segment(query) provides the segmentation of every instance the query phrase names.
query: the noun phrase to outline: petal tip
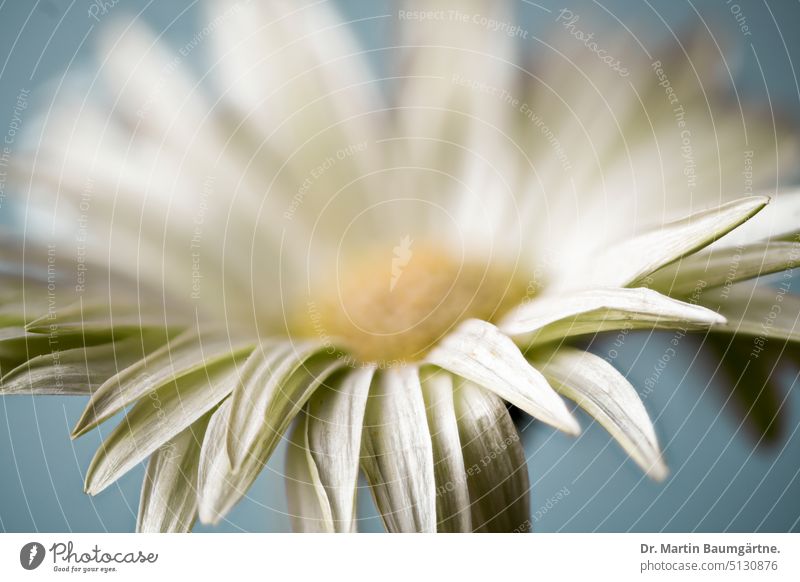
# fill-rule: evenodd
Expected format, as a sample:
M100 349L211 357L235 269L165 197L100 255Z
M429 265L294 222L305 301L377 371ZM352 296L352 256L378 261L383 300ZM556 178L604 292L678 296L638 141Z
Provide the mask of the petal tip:
M668 467L661 458L657 458L650 467L646 468L646 475L654 481L659 482L663 482L669 476L670 472Z
M559 418L556 427L563 432L571 436L579 436L582 431L581 427L577 420L571 413L567 413L567 416L563 416Z

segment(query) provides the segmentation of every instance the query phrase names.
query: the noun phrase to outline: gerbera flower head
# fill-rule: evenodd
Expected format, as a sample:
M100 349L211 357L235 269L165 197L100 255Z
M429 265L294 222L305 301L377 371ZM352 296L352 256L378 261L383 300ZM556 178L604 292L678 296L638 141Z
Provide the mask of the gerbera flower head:
M654 67L652 55L619 42L609 49L630 59L623 85L619 67L598 70L586 95L575 78L597 68L596 56L569 42L546 59L529 68L515 60L517 34L496 35L512 18L505 3L459 2L457 10L488 18L430 21L412 16L440 2L413 3L397 15L402 60L393 85L374 75L330 4L213 2L206 4L208 24L197 38L212 48L207 76L218 82L213 99L170 50L137 20L106 25L101 44L106 97L68 95L44 118L31 158L17 162L16 172L43 220L68 226L60 244L72 248L77 224L81 269L72 270L37 237L22 251L5 251L23 276L9 279L10 298L4 305L0 358L3 393L83 393L90 400L72 435L78 437L126 409L125 417L105 440L86 473L86 491L96 495L148 457L137 529L188 532L196 519L216 524L245 494L282 440L288 441L286 476L289 507L298 530L354 531L357 479L361 470L389 531L525 531L530 528L529 476L510 405L563 432L579 434L576 405L605 427L643 471L658 481L667 475L654 428L634 387L610 362L586 350L587 338L617 330L673 328L725 337L757 334L758 310L739 282L796 266L797 197L787 193L778 196L778 210L751 228L738 229L771 202L765 195L721 200L722 179L735 154L737 113L713 91L720 139L713 150L720 163L709 160L706 109L697 113L693 162L708 172L688 183L679 119L663 115L665 78L691 113L701 97L671 51ZM794 140L780 132L779 146L763 154L779 161L794 151ZM47 289L64 281L73 292L48 305ZM775 324L769 337L797 341L794 327ZM748 138L752 148L769 140L754 126ZM575 73L547 76L566 63Z

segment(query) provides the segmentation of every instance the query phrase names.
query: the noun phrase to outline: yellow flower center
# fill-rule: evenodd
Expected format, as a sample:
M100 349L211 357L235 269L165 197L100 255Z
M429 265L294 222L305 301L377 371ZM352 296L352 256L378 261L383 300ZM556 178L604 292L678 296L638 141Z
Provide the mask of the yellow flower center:
M418 360L461 321L470 318L495 320L524 297L527 285L515 273L514 269L480 260L457 260L452 254L432 245L417 244L405 239L389 253L372 253L340 266L338 274L320 300L310 303L312 326L317 335L325 335L341 345L359 360L389 365L396 362Z

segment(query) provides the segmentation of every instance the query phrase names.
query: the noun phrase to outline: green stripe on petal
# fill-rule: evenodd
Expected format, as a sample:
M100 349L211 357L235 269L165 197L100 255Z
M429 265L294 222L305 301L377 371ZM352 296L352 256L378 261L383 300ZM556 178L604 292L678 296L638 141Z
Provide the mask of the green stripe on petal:
M529 499L530 485L526 461L520 438L503 402L495 395L468 381L463 381L455 390L454 399L472 509L472 525L475 532L528 532L531 527L530 503Z
M31 333L20 327L8 327L0 329L0 372L6 373L10 372L30 359L57 351L81 348L110 343L115 338L111 332L85 335L78 333L62 333L54 332L53 334Z
M674 297L688 297L697 290L731 285L751 278L795 268L800 264L800 245L796 242L774 241L766 241L739 247L721 247L687 257L656 272L648 278L648 287L657 290Z
M186 533L191 531L197 515L197 478L200 450L211 413L207 413L189 427L162 445L152 454L145 474L140 498L137 522L137 533Z
M679 301L646 288L599 288L538 298L513 310L500 324L500 329L522 343L528 345L541 344L570 337L626 328L667 328L684 327L688 329L706 329L715 324L723 324L726 318L704 307Z
M229 354L227 358L175 379L142 399L133 407L101 445L91 463L86 476L86 491L93 495L100 492L152 453L161 445L179 433L215 406L232 391L237 376L235 355Z
M121 370L140 360L148 353L167 342L167 331L157 330L132 336L117 342L83 348L74 348L36 356L4 375L0 384L0 394L89 395L102 384Z
M663 480L669 472L663 462L653 425L634 387L612 366L600 357L577 349L565 347L549 355L536 360L536 365L559 393L574 401L599 422L620 444L623 448L650 477L656 480Z
M74 437L80 436L117 413L126 406L182 377L204 369L217 363L230 361L232 356L238 357L248 355L253 349L253 342L234 342L227 334L219 332L205 332L187 331L135 364L126 368L103 383L93 395L72 433Z
M563 401L548 384L545 378L528 363L514 342L491 324L480 320L466 320L427 355L427 361L493 391L500 396L536 418L570 434L579 434L580 428Z
M366 411L363 436L362 465L379 511L388 532L436 532L436 512L434 464L432 447L418 372L415 367L389 368L379 374L373 384Z
M748 197L724 204L716 208L699 212L680 220L666 224L603 250L599 255L592 258L591 271L585 276L593 286L636 286L636 282L675 260L693 253L705 247L745 222L765 207L770 199L766 197Z
M162 328L167 327L167 321L162 317L154 317L148 312L143 312L138 305L85 304L78 302L44 315L30 322L25 329L33 333L50 334L56 332L62 334L79 334L88 335L112 333L117 336L148 328ZM178 325L178 321L173 324Z
M787 287L778 288L759 284L738 284L728 290L718 289L703 293L700 299L700 303L719 310L726 318L726 324L714 326L714 331L749 336L753 336L753 348L758 354L769 340L774 339L800 342L800 296L789 294Z

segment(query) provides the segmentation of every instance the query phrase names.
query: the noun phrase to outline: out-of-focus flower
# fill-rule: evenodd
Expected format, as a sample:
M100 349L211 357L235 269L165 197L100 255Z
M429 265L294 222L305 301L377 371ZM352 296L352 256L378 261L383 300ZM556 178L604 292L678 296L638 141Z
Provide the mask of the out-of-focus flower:
M796 340L797 299L781 294L782 313L765 326L777 290L740 283L797 265L798 198L781 193L770 216L765 196L725 198L749 158L751 187L775 187L797 142L781 128L753 123L722 97L722 82L700 37L690 45L691 69L672 51L660 57L632 41L609 41L604 55L616 55L613 67L577 36L575 16L551 13L554 28L566 35L557 49L531 36L523 46L531 61L519 56L521 33L504 2L412 2L396 14L398 67L391 78L376 77L329 3L210 1L203 32L175 54L136 20L106 25L101 49L106 98L70 94L45 114L30 157L16 164L31 210L25 239L10 239L2 258L10 269L0 342L3 393L72 393L92 396L73 433L78 437L130 406L124 418L102 444L86 474L86 490L94 495L150 456L141 498L138 529L186 532L197 519L215 524L242 498L288 430L287 496L298 530L349 531L356 529L355 500L358 471L362 469L389 531L521 531L530 526L527 460L506 403L570 435L580 431L564 396L600 422L651 478L667 476L655 431L635 388L606 360L583 349L586 338L603 332L674 329L762 349ZM205 77L194 81L181 59L201 42L212 47Z

